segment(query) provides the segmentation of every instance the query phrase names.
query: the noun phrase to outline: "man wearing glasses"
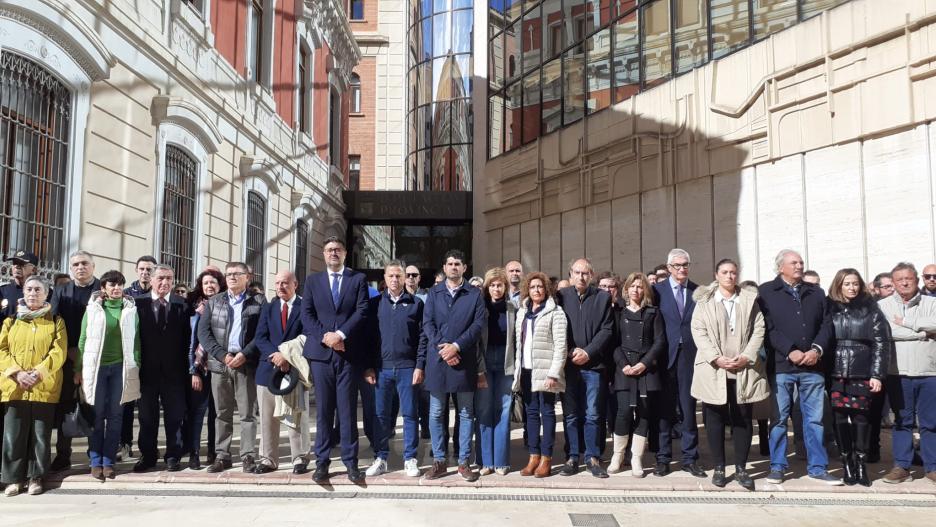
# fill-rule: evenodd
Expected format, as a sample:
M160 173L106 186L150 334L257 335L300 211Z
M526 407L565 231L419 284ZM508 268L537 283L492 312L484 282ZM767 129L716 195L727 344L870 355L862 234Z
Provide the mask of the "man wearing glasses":
M426 290L420 288L419 285L421 274L418 267L411 265L407 265L405 271L405 276L404 283L406 292L418 298L422 301L425 302L427 295Z
M690 256L685 250L674 248L668 253L667 262L668 278L659 281L653 285L656 297L664 322L668 345L668 360L661 400L663 408L659 409L660 423L659 437L660 443L654 475L663 476L669 473L669 464L672 459L672 449L671 430L675 424L677 405L682 415L681 439L682 461L682 470L700 478L707 476L698 463L698 433L696 421L696 401L690 394L696 352L696 348L691 333L691 321L695 303L692 296L697 285L689 280Z
M921 290L921 294L924 296L936 297L936 264L929 264L923 268L922 274L924 287Z
M232 456L230 450L233 434L233 417L235 408L240 418L240 454L243 472L254 473L256 466L256 431L259 418L255 377L260 351L254 340L262 309L267 300L263 294L251 295L247 289L249 273L246 263L232 262L226 265L225 273L227 292L215 295L206 304L197 329L199 342L208 355L208 368L211 373L211 386L216 412L216 461L206 470L213 473L220 472L232 467Z

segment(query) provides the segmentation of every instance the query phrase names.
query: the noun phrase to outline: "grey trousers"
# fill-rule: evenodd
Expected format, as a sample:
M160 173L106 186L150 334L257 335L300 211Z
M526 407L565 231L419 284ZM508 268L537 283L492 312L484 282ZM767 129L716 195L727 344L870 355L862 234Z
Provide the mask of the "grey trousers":
M51 439L57 404L25 401L11 401L6 403L3 416L4 426L2 442L2 473L0 473L0 481L6 484L25 483L28 479L45 477L50 465Z
M224 365L224 371L220 373L213 372L211 376L211 388L216 410L216 438L215 451L218 459L232 459L231 448L234 426L233 420L235 408L240 418L240 443L239 454L241 459L248 455L256 457L256 432L258 418L257 391L255 380L255 369L245 366L233 370Z
M261 462L274 468L279 468L279 445L281 421L273 415L275 407L275 397L265 386L257 386L257 400L259 404L261 431L260 450ZM298 430L287 426L290 448L291 463L309 463L311 449L308 397L304 403L306 407L300 417Z

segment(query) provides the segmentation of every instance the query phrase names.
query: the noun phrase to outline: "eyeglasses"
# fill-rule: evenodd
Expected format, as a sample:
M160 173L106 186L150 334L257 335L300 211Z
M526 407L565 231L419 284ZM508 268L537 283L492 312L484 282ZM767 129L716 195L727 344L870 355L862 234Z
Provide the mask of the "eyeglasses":
M238 277L246 275L248 273L242 272L229 272L225 274L225 277L230 278L238 278Z
M936 280L936 274L924 274L922 275L925 280Z
M420 277L420 273L406 273L406 277L409 278L416 278Z
M682 264L678 264L672 263L674 264L667 264L671 267L678 270L679 269L689 269L691 264L689 263Z
M891 284L884 284L880 286L879 289L892 289L895 287Z

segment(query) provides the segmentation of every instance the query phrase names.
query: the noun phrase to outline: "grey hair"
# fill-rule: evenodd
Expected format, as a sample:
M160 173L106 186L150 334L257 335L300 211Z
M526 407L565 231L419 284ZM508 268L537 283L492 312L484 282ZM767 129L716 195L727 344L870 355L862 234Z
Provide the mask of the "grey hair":
M691 263L691 259L689 253L681 248L675 248L670 250L667 256L667 260L666 261L667 265L672 264L674 259L678 257L682 257L686 259L687 263Z
M396 259L392 259L387 262L384 266L384 271L392 267L398 267L405 272L406 267L407 267L406 263L402 260Z
M36 282L42 287L43 291L47 293L49 290L49 285L44 279L37 275L32 275L25 280L23 285L24 287L31 282Z
M168 271L174 274L174 269L171 267L167 265L163 264L159 264L154 267L153 273L154 277L155 275L158 271Z
M576 262L581 261L585 261L587 269L590 273L594 273L594 268L591 262L588 258L583 257L579 258L575 258L570 261L569 266L570 273Z
M912 271L915 277L920 276L916 268L913 263L907 262L900 262L892 269L891 274L892 275L897 272L907 270Z
M775 272L779 274L785 258L790 254L794 254L802 258L802 255L798 252L794 250L790 249L782 249L776 256L774 261L775 265Z
M69 256L70 260L76 257L82 256L88 259L89 262L93 264L94 260L93 256L88 252L83 250L78 250L74 252Z

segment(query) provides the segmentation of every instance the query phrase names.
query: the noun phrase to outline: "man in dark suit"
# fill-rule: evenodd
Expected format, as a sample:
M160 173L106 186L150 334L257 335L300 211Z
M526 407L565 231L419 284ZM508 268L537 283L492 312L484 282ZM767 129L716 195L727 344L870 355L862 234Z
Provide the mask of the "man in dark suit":
M292 368L287 357L279 351L280 344L294 339L302 334L301 310L302 298L296 294L298 282L294 273L284 270L275 275L275 287L277 298L264 306L261 312L255 340L259 353L259 362L256 372L257 398L260 415L260 459L254 472L260 474L275 471L278 467L279 454L280 420L274 414L276 399L269 389L275 370L288 371ZM302 409L293 426L287 426L294 474L306 473L310 448L309 410L307 392L303 388L300 403Z
M682 470L702 479L707 475L698 463L698 430L696 420L696 400L690 395L696 350L690 328L695 302L692 297L697 285L688 279L690 263L690 256L685 250L674 248L667 254L667 266L669 277L653 284L656 299L663 317L668 345L668 363L658 414L660 418L659 435L659 446L654 474L661 477L669 473L669 464L672 459L672 446L671 431L675 424L677 406L682 416L681 438Z
M572 262L569 269L571 286L559 290L557 296L567 317L567 337L568 357L565 368L566 388L562 398L566 441L568 447L567 458L559 474L567 477L577 473L580 456L584 454L586 466L594 477L607 479L608 475L600 463L600 448L605 439L602 433L608 388L605 366L612 343L613 325L610 295L592 284L594 272L591 262L583 257Z
M133 472L144 472L155 466L158 455L157 443L159 416L162 408L166 441L165 460L168 472L181 471L180 459L183 451L181 427L186 407L186 384L188 380L188 345L190 341L190 322L184 299L171 294L174 282L174 271L166 265L157 265L155 269L150 294L135 298L140 323L141 363L140 373L141 395L138 406L140 427L138 441L141 456L133 468Z
M328 237L322 249L327 270L307 276L303 293L302 316L303 333L307 337L303 354L309 360L317 407L315 448L317 459L313 480L319 483L327 481L332 443L330 431L337 411L340 429L341 458L348 471L348 479L358 484L364 481L364 473L358 467L357 396L358 376L363 375L362 365L366 364L359 355L363 350L357 349L360 340L366 337L366 313L368 306L368 291L364 275L346 268L344 263L347 252L344 241L336 237Z

